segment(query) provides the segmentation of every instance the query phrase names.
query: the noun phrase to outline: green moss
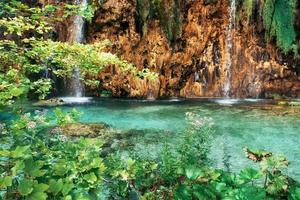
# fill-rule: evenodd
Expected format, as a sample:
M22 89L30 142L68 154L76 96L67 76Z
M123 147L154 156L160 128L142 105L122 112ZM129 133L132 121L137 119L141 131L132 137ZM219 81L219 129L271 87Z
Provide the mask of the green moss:
M294 48L294 43L296 38L296 34L294 24L295 12L295 8L296 4L295 0L276 0L278 1L270 0L266 0L263 11L263 18L264 26L266 30L266 37L268 41L273 37L275 37L278 46L286 53Z
M297 56L299 47L297 47L296 42L297 33L296 32L295 22L296 4L296 0L262 0L258 1L252 0L239 0L237 4L240 11L239 15L244 15L249 24L250 18L254 15L260 15L258 19L257 16L253 18L262 20L265 31L265 36L267 43L275 39L277 46L282 49L284 53L293 52L295 56ZM254 11L257 9L257 12Z
M181 33L181 26L182 16L180 11L181 5L181 0L173 0L169 2L162 0L137 0L137 22L138 28L142 34L142 35L146 34L147 30L147 23L149 19L156 19L160 21L161 27L165 34L167 38L170 42L174 42L178 37Z

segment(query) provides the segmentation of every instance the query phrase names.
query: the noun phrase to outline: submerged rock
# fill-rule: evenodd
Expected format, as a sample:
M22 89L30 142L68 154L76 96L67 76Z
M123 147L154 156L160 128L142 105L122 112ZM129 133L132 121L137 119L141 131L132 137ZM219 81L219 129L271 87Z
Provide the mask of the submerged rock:
M92 124L76 123L70 123L72 124L68 124L61 126L57 127L51 131L53 132L60 133L66 136L77 137L97 137L104 136L108 131L109 126L107 124L103 123Z
M66 104L67 103L63 100L59 98L50 98L52 99L45 100L41 100L37 102L36 102L32 105L37 106L57 106Z
M300 101L282 101L278 102L278 105L287 106L295 106L299 107L300 105Z

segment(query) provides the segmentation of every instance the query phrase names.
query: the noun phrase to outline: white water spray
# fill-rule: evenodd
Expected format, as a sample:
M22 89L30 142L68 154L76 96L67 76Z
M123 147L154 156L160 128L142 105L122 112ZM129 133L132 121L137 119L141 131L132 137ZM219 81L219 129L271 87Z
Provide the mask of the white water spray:
M73 24L71 29L70 32L69 38L69 42L74 43L74 42L79 43L84 43L85 41L85 32L84 28L85 22L83 17L78 15L77 14L74 18ZM71 96L80 97L84 96L84 86L81 80L80 79L80 68L77 66L75 66L73 72L72 77L70 81L70 92ZM75 0L75 4L80 6L80 9L86 9L87 5L88 5L87 0Z
M225 74L225 79L223 87L223 93L225 97L229 97L231 88L231 71L232 65L233 43L233 39L235 24L236 8L236 4L235 0L230 0L229 15L229 24L227 28L226 27L226 32L225 51L226 49L224 66Z

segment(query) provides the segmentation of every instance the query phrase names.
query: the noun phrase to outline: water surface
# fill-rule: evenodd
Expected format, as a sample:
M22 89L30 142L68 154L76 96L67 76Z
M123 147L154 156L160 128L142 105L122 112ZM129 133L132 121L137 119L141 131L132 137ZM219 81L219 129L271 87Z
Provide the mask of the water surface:
M65 111L75 108L82 112L81 122L104 122L121 131L136 130L137 136L133 139L135 144L133 148L135 151L145 156L154 157L159 155L163 143L162 136L166 137L176 146L176 137L184 131L187 125L185 119L185 112L194 112L200 115L213 118L215 131L213 138L211 151L209 156L212 160L212 164L216 167L225 169L230 171L237 172L245 166L252 165L251 161L246 159L243 151L243 147L247 147L255 149L265 149L277 153L283 153L291 163L287 172L291 176L300 180L300 139L300 108L295 107L279 106L270 101L248 99L244 100L228 99L195 99L191 100L177 99L154 101L131 100L119 99L93 99L89 103L80 101L75 104L60 106ZM38 109L45 109L49 110L49 114L53 113L53 107L38 107L28 106L23 109L31 111ZM0 120L11 120L12 114L2 112L0 115Z

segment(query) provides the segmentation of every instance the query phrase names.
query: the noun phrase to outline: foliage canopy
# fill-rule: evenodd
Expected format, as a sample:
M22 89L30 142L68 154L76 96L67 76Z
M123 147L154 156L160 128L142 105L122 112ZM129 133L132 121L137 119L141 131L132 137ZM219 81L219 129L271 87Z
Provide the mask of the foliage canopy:
M52 80L42 75L45 71L50 71L57 76L64 77L70 77L75 66L81 67L81 78L85 80L84 83L95 88L99 84L97 77L98 73L108 65L115 65L126 71L137 75L141 73L135 69L133 65L120 59L115 55L105 52L105 47L111 44L108 40L99 43L84 45L86 44L76 44L64 43L51 40L53 33L53 26L59 18L55 17L56 10L62 9L54 5L46 5L43 7L30 7L18 0L0 2L0 66L0 105L5 105L9 104L18 97L26 97L29 92L34 93L40 98L45 98L50 91L53 83ZM76 14L80 14L90 21L94 10L88 6L88 9L83 11L78 6L65 4L63 17L67 17ZM142 75L145 77L154 78L155 74L145 70Z

